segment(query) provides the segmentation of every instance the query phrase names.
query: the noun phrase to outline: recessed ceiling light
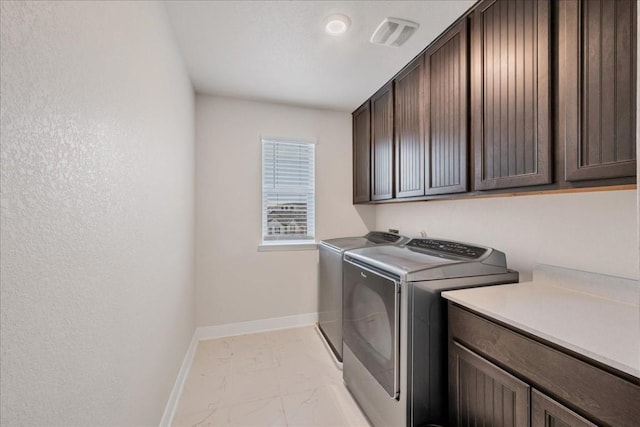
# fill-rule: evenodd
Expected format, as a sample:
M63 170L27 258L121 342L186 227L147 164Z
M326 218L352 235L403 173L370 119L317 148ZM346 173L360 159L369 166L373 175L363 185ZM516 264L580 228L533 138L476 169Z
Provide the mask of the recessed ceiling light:
M351 22L348 16L341 14L335 14L328 17L325 21L325 30L328 34L336 36L344 33L350 28Z

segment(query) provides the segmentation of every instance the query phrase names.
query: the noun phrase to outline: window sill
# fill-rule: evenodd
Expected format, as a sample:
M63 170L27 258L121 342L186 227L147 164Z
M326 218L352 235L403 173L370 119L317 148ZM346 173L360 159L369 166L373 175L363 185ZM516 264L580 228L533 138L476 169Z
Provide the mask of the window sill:
M293 251L312 250L316 250L318 246L315 242L311 243L307 242L301 243L294 243L288 242L286 243L274 243L260 244L258 247L258 252L284 251Z

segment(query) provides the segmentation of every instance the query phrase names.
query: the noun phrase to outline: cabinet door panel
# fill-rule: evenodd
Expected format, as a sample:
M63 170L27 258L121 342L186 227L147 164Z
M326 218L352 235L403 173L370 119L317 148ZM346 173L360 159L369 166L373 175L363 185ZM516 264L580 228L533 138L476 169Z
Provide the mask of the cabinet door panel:
M452 417L453 425L464 426L510 426L525 427L529 425L529 386L491 363L456 343L451 342L449 346L450 370L450 409Z
M573 181L635 176L636 172L636 6L636 2L631 0L591 0L587 1L567 0L559 3L559 136L565 147L565 180Z
M353 113L353 203L369 202L370 198L370 157L371 151L370 136L370 110L369 101Z
M406 70L395 79L395 176L396 194L398 198L424 195L424 125L423 102L424 97L423 84L423 57L421 56L408 66Z
M532 412L531 427L595 427L597 426L545 395L533 389L531 394L532 406Z
M481 190L537 185L551 183L550 150L549 44L550 20L548 0L496 0L483 2L473 13L472 26L472 130L475 158L475 188Z
M372 148L371 163L371 200L380 200L391 199L393 196L393 101L392 84L387 84L372 98L371 103L372 136L371 139Z
M467 191L468 109L468 80L467 21L463 20L446 34L433 46L428 49L425 54L426 147L427 171L426 194L443 194Z

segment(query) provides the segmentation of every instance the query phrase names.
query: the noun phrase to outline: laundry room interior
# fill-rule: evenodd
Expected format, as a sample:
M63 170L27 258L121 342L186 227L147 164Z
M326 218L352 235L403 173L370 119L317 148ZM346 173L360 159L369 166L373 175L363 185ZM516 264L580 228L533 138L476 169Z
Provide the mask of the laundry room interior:
M0 6L0 271L0 426L432 426L481 425L546 426L634 426L640 418L640 192L638 188L638 4L631 0L218 1L1 1Z

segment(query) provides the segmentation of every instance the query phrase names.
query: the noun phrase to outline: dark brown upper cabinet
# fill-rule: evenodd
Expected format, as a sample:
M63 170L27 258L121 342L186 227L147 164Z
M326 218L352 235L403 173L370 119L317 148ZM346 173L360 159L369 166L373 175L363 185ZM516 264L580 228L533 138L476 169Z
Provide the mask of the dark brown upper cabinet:
M353 113L353 203L360 203L370 201L370 177L371 131L370 108L369 101L368 101Z
M425 170L424 147L424 118L423 107L424 92L423 88L424 58L419 56L403 70L395 80L395 165L395 185L396 197L400 198L404 197L421 196L425 194L425 183L424 174Z
M371 98L371 119L372 123L371 130L371 200L384 200L393 198L393 137L394 135L393 124L394 117L393 112L393 98L392 83L388 83Z
M534 191L562 191L588 187L628 185L636 182L637 148L636 136L637 113L637 3L633 0L480 0L369 100L369 104L354 112L354 203L383 202L394 199L433 200L461 193L474 195Z
M475 189L484 190L529 186L551 183L552 171L550 155L550 43L550 15L548 0L484 0L472 13L471 53L472 57L471 106L472 135L475 158Z
M426 194L444 194L468 191L467 169L468 135L468 47L467 20L463 19L456 25L450 29L434 44L425 51L425 106L426 162Z
M636 168L636 0L592 0L586 1L566 0L559 3L558 23L559 37L558 64L559 68L558 95L559 120L558 124L559 144L564 143L565 155L565 180L574 181L635 176Z

